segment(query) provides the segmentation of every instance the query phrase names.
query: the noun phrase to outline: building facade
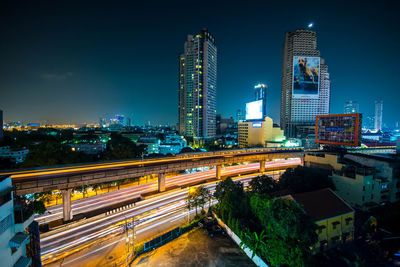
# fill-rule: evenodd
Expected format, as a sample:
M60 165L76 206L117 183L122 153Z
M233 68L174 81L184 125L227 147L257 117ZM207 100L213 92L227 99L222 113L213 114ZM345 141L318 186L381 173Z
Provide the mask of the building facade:
M354 220L355 210L329 188L319 190L304 193L300 193L291 195L292 199L297 202L314 221L317 226L318 242L314 247L313 251L317 252L321 252L347 242L354 240Z
M400 172L400 163L394 158L364 154L349 153L340 158L337 154L321 153L307 153L304 160L305 166L310 167L326 169L331 171L331 178L336 188L334 192L354 207L367 210L371 207L378 205L385 202L395 202L400 200L400 180L398 176Z
M29 152L29 150L27 149L14 150L12 149L8 146L2 146L4 147L0 147L0 157L2 158L6 158L15 163L21 163L25 160L27 155Z
M376 131L381 130L382 128L383 109L383 101L381 100L377 101L375 101L375 118L374 127Z
M284 140L285 138L283 131L279 126L273 124L272 119L266 116L263 121L243 121L238 123L238 144L240 148L253 147L263 147L269 142L279 142Z
M40 255L40 248L38 223L34 221L33 211L33 207L26 207L25 203L15 202L13 198L11 176L0 176L0 248L1 266L17 266L21 267L36 266L41 266Z
M285 133L286 137L304 137L308 134L313 133L315 129L315 116L329 114L330 104L330 79L327 65L325 64L324 59L320 57L320 52L317 48L317 41L316 32L308 30L298 30L286 33L286 38L283 47L281 90L281 115L280 124ZM295 86L300 86L299 90L294 90ZM298 70L299 76L295 75L295 70ZM310 68L311 61L316 63Z
M359 112L359 105L356 101L348 100L350 101L346 101L344 107L344 114L360 113Z
M244 120L245 118L244 114L242 109L238 109L236 113L236 122L238 122Z
M217 81L217 49L214 36L209 33L207 29L203 29L200 34L194 36L189 34L184 46L184 51L179 58L179 79L178 116L179 133L187 137L200 138L213 138L216 134L216 103Z

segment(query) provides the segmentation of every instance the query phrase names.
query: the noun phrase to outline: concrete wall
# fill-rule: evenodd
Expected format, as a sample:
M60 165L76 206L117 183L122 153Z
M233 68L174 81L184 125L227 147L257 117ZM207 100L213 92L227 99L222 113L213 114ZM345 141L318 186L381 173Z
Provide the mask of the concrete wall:
M224 228L227 233L236 244L240 247L240 244L242 241L226 224L217 217L215 216L217 219L219 225ZM256 253L252 259L253 252L252 250L246 247L247 248L242 249L251 260L258 266L264 267L268 267L268 266Z
M348 242L354 239L354 212L353 212L342 215L324 220L318 221L316 223L320 228L321 226L321 231L317 230L318 238L318 242L314 247L315 252L320 251L320 246L323 241L328 241L324 248L325 249L329 249L334 247L345 242ZM348 233L345 241L343 234ZM339 237L335 242L334 237Z

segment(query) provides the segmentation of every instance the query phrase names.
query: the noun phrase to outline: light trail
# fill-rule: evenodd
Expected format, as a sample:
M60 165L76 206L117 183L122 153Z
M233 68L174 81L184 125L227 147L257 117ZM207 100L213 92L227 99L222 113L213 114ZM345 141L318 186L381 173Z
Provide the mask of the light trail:
M58 234L49 236L45 238L41 241L42 253L42 259L44 263L53 259L58 259L57 255L63 254L76 247L83 246L94 239L99 240L107 237L111 234L118 233L122 228L116 224L122 223L128 218L136 217L140 214L140 219L145 221L137 225L136 232L139 233L150 230L160 225L159 220L172 214L180 210L187 210L187 204L185 200L187 195L188 189L184 189L178 192L174 192L165 200L156 199L156 205L153 203L147 203L147 208L138 207L118 213L114 214L109 217L105 217L101 219L70 229ZM258 175L236 178L235 181L239 181L244 182L246 187L246 183ZM213 192L217 182L204 185ZM181 216L186 216L188 212L184 212ZM85 237L78 237L83 234ZM172 219L168 217L168 222ZM75 248L73 252L78 251ZM144 225L148 225L143 229ZM173 218L178 218L178 215ZM150 213L145 213L150 211Z

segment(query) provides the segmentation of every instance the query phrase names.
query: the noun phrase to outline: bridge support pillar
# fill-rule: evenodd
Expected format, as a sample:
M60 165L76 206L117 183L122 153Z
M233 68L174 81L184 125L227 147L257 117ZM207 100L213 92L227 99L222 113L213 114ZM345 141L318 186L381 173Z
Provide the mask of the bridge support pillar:
M259 173L260 172L262 173L265 172L265 168L266 160L261 160L260 163Z
M72 189L64 189L62 190L63 204L63 221L66 222L70 221L73 217L71 203L71 197Z
M160 192L164 192L165 190L165 173L159 173L158 176L158 191Z
M222 166L220 165L216 165L216 177L218 180L221 179L221 174Z

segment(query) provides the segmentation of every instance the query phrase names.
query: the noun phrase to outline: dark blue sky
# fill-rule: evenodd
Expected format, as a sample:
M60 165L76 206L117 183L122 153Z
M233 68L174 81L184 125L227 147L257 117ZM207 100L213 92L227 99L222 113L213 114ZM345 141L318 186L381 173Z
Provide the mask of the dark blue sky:
M315 23L318 39L318 46L328 66L331 77L331 113L342 113L345 100L352 99L359 102L361 111L365 114L374 113L374 99L384 99L384 121L389 126L400 120L398 103L400 98L399 82L400 72L399 62L400 22L396 1L336 1L262 1L258 2L248 1L108 1L107 5L96 1L70 1L62 3L58 1L12 1L3 3L0 13L0 91L0 109L4 110L5 120L21 120L25 122L96 122L98 118L119 113L134 117L134 124L141 124L148 121L154 123L177 123L177 99L178 55L182 50L187 34L196 34L205 26L215 35L218 49L218 81L217 112L227 116L234 116L238 108L244 108L245 102L253 100L253 85L259 81L268 84L268 113L277 121L279 116L282 45L287 31L303 28L311 21Z

